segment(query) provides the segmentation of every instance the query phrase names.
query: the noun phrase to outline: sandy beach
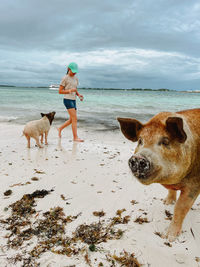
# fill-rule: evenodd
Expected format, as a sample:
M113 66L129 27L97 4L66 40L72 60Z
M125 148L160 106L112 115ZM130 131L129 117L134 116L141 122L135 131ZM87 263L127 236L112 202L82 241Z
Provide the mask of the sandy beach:
M54 253L49 250L43 253L35 260L41 266L57 267L72 266L123 266L119 261L109 261L109 255L123 255L124 251L130 254L134 253L135 257L141 266L164 267L186 266L195 267L200 266L200 196L196 201L186 218L183 225L183 232L175 242L169 243L166 239L162 239L158 234L165 231L170 222L170 216L173 212L174 205L166 206L162 200L167 196L167 190L158 184L147 186L140 184L130 173L127 162L136 145L126 140L120 131L111 132L107 131L98 132L79 129L79 137L86 139L84 143L72 143L71 129L66 129L62 135L62 139L58 139L56 125L52 126L49 135L49 145L41 149L34 146L34 140L31 141L31 149L26 148L26 139L22 135L23 125L0 124L0 158L1 166L0 171L1 187L0 192L1 204L0 220L4 220L12 214L9 205L19 200L26 194L31 194L37 190L53 190L43 198L35 198L35 212L30 218L33 225L35 220L42 218L42 214L56 207L61 207L66 216L76 216L71 222L66 225L65 234L71 237L79 225L101 222L107 226L116 215L124 222L114 224L114 229L120 229L123 233L120 238L112 238L94 245L96 251L92 251L87 243L79 240L77 247L81 248L82 252L69 256ZM19 249L7 249L7 244L9 231L1 222L0 227L0 266L22 266L24 261L13 262L9 259L26 250L30 251L38 242L36 235L24 243ZM102 216L95 216L94 211L98 212L103 211ZM5 197L4 193L8 190L12 190L11 194Z

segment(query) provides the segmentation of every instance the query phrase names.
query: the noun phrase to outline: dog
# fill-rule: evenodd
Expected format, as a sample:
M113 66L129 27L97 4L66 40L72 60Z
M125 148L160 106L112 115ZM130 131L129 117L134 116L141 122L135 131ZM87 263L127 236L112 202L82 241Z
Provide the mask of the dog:
M146 123L144 124L135 119L127 118L117 118L120 124L122 132L126 138L134 142L138 141L134 154L128 161L129 166L133 174L142 184L147 185L154 183L159 183L168 189L168 194L164 202L166 204L176 203L174 210L173 218L166 234L163 237L169 238L169 241L174 241L181 232L183 220L200 193L200 109L192 109L173 113L169 112L163 112L156 115ZM176 202L176 191L180 189L180 194L179 198Z
M43 145L43 136L45 133L45 145L48 145L47 139L51 124L54 119L56 112L53 111L53 112L45 114L43 113L41 113L42 118L38 120L31 121L26 124L24 128L23 133L27 139L27 147L30 148L30 138L31 138L35 139L36 143L39 148L40 148L44 147L40 144L39 138L41 135L41 142Z

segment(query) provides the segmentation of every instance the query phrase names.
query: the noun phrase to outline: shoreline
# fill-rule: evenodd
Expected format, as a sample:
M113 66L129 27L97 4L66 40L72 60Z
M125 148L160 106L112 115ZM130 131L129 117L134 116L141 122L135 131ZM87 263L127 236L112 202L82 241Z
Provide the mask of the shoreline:
M165 210L173 213L173 205L165 206L162 201L167 195L167 190L157 184L146 186L139 183L130 173L127 162L136 145L125 139L119 131L114 132L93 132L83 128L78 129L80 138L86 139L84 143L73 143L71 129L64 130L62 139L57 138L57 126L53 125L49 133L49 145L41 149L34 147L34 140L31 141L31 148L27 150L25 137L21 137L23 125L14 125L1 123L0 128L1 188L0 192L1 202L1 212L0 219L6 219L10 214L10 209L4 210L11 204L22 198L23 194L30 194L37 190L54 190L48 196L36 200L36 210L39 216L51 208L60 206L65 214L75 216L81 213L79 217L66 227L67 234L71 235L80 224L98 222L98 218L93 215L94 211L105 211L105 216L100 220L108 220L116 215L117 210L125 210L122 216L130 216L130 221L126 224L120 224L115 226L124 231L123 236L117 240L109 240L98 245L99 250L95 252L90 251L87 244L78 244L86 247L92 266L97 266L101 261L105 266L109 266L106 260L106 253L119 255L123 250L134 254L138 261L145 266L160 266L164 267L173 266L186 266L195 267L199 266L200 255L199 251L200 243L200 196L196 201L183 223L183 232L177 240L169 245L166 240L157 236L154 232L164 232L170 221L166 217ZM77 256L68 257L47 251L37 261L43 266L58 266L63 267L70 264L77 266L88 266L85 261L84 256L76 257ZM16 254L15 250L3 251L0 260L0 266L8 265L7 258ZM4 236L8 233L1 226L0 230L1 250L8 240ZM139 217L148 218L148 223L139 224L134 221ZM4 193L8 189L12 190L12 195L5 197ZM33 176L39 179L33 182ZM138 204L132 204L133 199ZM61 195L66 199L64 201Z
M200 93L200 90L198 89L188 89L182 90L163 88L156 88L158 89L150 88L99 88L85 87L81 87L77 89L84 90L109 90L114 91L112 90L125 91L150 91L155 92L153 91L160 92L174 92L191 93ZM0 88L20 88L45 89L54 90L58 90L59 86L59 84L57 84L57 87L51 87L51 85L47 86L27 86L9 85L0 85Z

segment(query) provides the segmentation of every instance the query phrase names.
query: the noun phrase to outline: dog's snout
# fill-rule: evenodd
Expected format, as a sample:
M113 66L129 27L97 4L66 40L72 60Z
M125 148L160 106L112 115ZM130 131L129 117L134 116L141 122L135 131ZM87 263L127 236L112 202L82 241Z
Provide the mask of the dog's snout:
M133 155L129 160L129 166L131 170L136 177L140 179L144 179L146 178L148 173L150 170L150 164L149 160L146 157Z

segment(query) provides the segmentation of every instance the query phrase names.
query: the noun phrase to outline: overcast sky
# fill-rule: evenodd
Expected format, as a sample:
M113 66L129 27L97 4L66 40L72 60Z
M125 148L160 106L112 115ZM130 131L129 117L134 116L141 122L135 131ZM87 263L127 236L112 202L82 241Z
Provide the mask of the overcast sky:
M166 88L179 90L192 89L196 90L200 89L200 1L186 0L80 0L73 1L65 0L0 0L0 84L7 84L29 86L44 86L53 83L59 83L66 70L67 65L74 60L79 66L79 79L81 87L128 88Z

